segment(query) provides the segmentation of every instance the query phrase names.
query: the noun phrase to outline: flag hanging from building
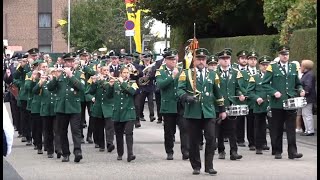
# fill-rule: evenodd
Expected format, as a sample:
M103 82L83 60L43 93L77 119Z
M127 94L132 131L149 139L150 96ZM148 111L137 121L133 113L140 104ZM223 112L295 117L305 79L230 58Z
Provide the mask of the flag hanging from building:
M67 20L62 19L58 19L57 24L55 28L62 27L69 22L65 21Z
M135 34L134 35L134 39L136 47L136 52L142 53L141 35L141 11L145 12L149 12L148 11L139 9L139 6L137 6L137 0L125 0L127 16L128 16L128 20L129 20L133 21L135 25L133 31L134 29Z

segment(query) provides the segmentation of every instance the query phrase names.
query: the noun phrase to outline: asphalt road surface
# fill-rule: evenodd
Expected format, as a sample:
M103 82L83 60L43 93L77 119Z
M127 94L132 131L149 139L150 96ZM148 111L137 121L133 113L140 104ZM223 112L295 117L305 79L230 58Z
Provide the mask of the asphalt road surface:
M80 163L73 162L73 153L70 157L70 162L63 163L56 156L52 159L48 159L46 153L39 156L32 146L26 146L17 135L16 131L13 145L12 154L5 158L3 164L4 172L4 179L47 180L61 180L59 179L78 180L119 179L176 179L202 179L249 180L273 180L312 180L317 178L317 137L304 137L297 135L297 143L298 151L304 154L302 159L289 160L287 154L287 149L286 138L284 137L283 159L277 160L271 155L271 150L263 152L263 155L256 155L254 151L249 151L248 147L239 147L238 153L244 156L241 160L233 161L229 160L229 146L226 142L226 150L227 154L225 160L218 159L217 152L214 158L214 167L219 173L213 177L204 172L204 165L202 161L201 175L196 176L192 174L192 169L189 161L183 161L180 149L179 131L177 130L175 147L174 148L174 160L170 161L166 160L166 155L164 147L164 140L163 125L148 120L142 123L142 127L138 129L134 129L134 153L137 159L129 163L126 160L126 151L121 162L116 160L117 156L116 150L110 153L106 152L100 152L94 148L94 144L82 144L83 158ZM69 140L71 153L73 149L71 134L69 129ZM145 106L145 117L150 116ZM201 159L204 160L204 151L201 151ZM271 137L267 136L269 147ZM83 132L86 138L87 127Z

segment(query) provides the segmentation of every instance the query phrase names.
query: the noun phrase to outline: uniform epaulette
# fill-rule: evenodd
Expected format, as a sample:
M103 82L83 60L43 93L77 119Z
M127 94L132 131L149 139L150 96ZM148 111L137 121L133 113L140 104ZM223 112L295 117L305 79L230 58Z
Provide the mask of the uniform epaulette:
M90 77L87 82L88 84L92 84L93 81L91 77Z
M186 76L185 71L182 71L182 72L179 77L179 81L185 81L186 80Z
M220 79L218 75L218 74L215 73L215 84L219 84L218 85L220 84Z
M156 70L155 76L157 76L161 75L160 70L160 68Z
M266 70L267 71L272 72L272 64L269 64Z
M131 87L135 90L139 88L137 84L138 83L133 82L135 83L132 83Z
M255 82L255 80L253 76L250 76L249 82Z
M81 79L85 79L85 74L83 73L81 73L80 77Z
M237 73L237 77L236 78L238 79L243 77L241 72L238 70Z

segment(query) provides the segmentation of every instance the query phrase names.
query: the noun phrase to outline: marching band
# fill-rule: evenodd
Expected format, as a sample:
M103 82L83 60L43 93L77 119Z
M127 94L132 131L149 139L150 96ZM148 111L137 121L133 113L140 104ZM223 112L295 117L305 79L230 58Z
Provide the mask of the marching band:
M277 159L282 159L283 129L285 123L288 142L288 159L301 158L303 155L297 151L295 132L296 109L306 106L305 93L299 79L296 65L289 62L289 46L280 46L279 51L280 62L273 62L269 56L260 56L254 51L250 52L243 50L237 53L238 63L231 64L232 49L226 48L210 56L208 49L196 47L187 49L192 52L192 61L179 63L178 50L167 48L163 54L163 59L153 62L153 55L149 52L129 54L120 54L113 50L108 53L105 47L101 53L91 55L85 48L75 53L68 53L59 58L55 64L39 56L39 50L35 48L30 49L27 54L20 54L12 58L19 63L15 63L14 72L4 73L4 78L13 99L16 103L12 108L16 109L13 121L20 138L28 146L33 145L38 154L43 154L46 150L48 158L53 158L55 152L57 158L62 158L62 162L68 162L71 154L69 147L68 128L70 122L73 143L74 162L79 162L86 156L82 154L81 144L85 143L82 129L86 127L86 109L89 115L88 132L86 136L86 141L95 145L100 152L117 150L117 160L121 160L124 153L124 134L126 139L127 151L127 162L137 159L133 151L133 129L141 127L141 121L146 121L143 111L146 97L148 101L150 123L156 120L154 109L153 94L158 92L156 100L158 123L164 122L164 149L168 160L174 160L174 138L177 125L180 131L181 153L183 161L189 159L195 175L200 174L201 164L200 152L203 136L205 140L205 172L211 174L217 174L212 162L217 148L219 159L225 159L226 155L224 141L228 139L230 146L230 160L239 160L243 157L239 153L238 146L245 146L244 129L247 129L248 148L258 154L263 154L263 150L269 150L266 138L266 128L268 123L271 140L271 154ZM243 127L246 119L247 128Z

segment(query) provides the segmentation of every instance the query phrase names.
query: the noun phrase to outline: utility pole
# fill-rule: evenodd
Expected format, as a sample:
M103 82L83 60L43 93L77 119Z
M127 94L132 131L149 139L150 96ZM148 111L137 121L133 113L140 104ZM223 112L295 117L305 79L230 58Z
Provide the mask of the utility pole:
M70 0L68 0L68 41L67 39L68 43L68 54L70 51L70 25L71 23L70 18L71 20L70 16L71 12L70 14L71 6Z
M167 24L165 24L165 48L167 48Z

